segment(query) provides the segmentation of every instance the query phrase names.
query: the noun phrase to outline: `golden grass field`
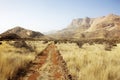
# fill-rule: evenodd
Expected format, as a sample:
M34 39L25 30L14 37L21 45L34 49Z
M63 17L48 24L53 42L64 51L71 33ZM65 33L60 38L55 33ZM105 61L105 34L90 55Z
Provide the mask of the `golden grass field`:
M120 80L120 44L117 44L117 47L112 48L112 51L105 51L104 49L104 45L98 44L91 45L87 44L84 44L82 48L80 48L74 43L65 43L67 44L62 43L61 44L57 44L58 48L60 51L60 52L64 58L65 62L66 60L67 66L70 72L75 80Z
M103 48L105 48L105 46L101 44L96 44L90 45L86 43L80 48L78 47L76 43L58 43L55 45L59 48L58 49L63 57L67 64L67 66L71 75L72 75L75 80L120 80L120 44L117 44L117 46L113 47L111 51L107 51ZM27 41L25 42L33 48L34 48L34 51L32 52L24 48L15 48L15 47L8 44L7 41L3 41L1 45L0 46L0 80L8 80L8 78L11 79L16 73L19 68L24 68L26 65L28 63L33 60L34 60L35 56L41 52L50 42L46 44L43 43L43 41Z
M8 78L11 79L16 73L19 68L24 68L27 64L28 63L33 60L34 60L35 57L37 53L39 53L48 45L43 44L43 42L37 41L38 42L34 41L29 41L25 42L27 43L36 49L35 50L34 52L31 52L27 50L24 48L15 48L15 47L8 44L7 41L3 41L2 44L1 46L0 44L0 80L8 80Z

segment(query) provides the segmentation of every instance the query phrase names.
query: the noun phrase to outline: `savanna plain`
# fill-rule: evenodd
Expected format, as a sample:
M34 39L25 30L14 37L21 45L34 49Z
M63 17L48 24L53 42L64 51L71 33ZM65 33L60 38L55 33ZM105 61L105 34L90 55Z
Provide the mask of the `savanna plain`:
M54 44L58 47L57 48L61 54L67 65L68 70L71 75L73 80L120 80L120 44L118 43L109 50L106 50L106 46L104 44L100 44L94 43L92 45L87 43L83 44L80 48L76 43L73 42L69 42L69 41L65 43L63 42ZM17 73L19 71L22 69L26 69L27 64L34 60L37 54L39 54L46 48L48 44L52 42L53 41L44 42L46 41L25 41L25 44L22 44L20 47L19 41L1 41L0 48L0 80L12 80L13 78ZM19 44L19 46L14 45L16 44Z

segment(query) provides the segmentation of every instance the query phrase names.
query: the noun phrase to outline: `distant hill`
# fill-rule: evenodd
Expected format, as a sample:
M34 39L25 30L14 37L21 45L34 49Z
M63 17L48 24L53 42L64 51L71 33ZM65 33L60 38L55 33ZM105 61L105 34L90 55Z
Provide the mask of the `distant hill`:
M8 30L0 35L1 36L4 38L4 37L7 38L5 36L9 37L7 36L13 36L16 35L20 37L21 38L36 38L49 39L49 37L43 35L42 33L30 30L23 28L18 26L18 27L13 28ZM17 36L15 36L15 37L16 37Z
M49 34L53 34L57 32L57 30L50 30L52 31L44 32L43 33L43 34L48 35Z
M120 38L120 16L118 15L113 14L109 14L109 15L101 17L95 18L88 18L90 17L83 18L73 19L72 21L66 28L56 32L57 33L51 34L48 35L57 39L73 39L88 38Z

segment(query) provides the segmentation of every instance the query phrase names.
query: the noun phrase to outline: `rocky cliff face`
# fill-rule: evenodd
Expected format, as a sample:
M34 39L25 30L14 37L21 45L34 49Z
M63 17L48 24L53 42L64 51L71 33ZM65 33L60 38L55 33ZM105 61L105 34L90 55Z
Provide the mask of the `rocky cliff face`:
M69 28L73 27L72 28L74 27L75 28L81 27L85 28L89 28L91 24L92 24L94 19L87 17L83 18L82 20L82 18L74 19L73 20L69 26L67 27Z
M63 39L67 39L71 38L69 39L74 38L74 39L87 38L104 38L109 37L107 38L112 37L112 38L116 37L120 37L119 32L120 34L120 17L119 15L109 14L109 15L101 17L95 18L88 18L90 17L83 18L73 19L70 25L66 26L68 27L64 29L59 31L54 34L50 35L51 36L56 38L56 37L60 39L62 38Z
M42 33L33 31L31 30L25 29L20 27L16 27L14 28L9 30L1 34L1 35L14 34L15 34L21 37L22 38L38 38L44 36Z
M95 18L91 18L87 17L85 18L81 19L83 18L73 19L72 21L67 27L61 30L56 32L57 33L51 34L48 35L52 37L54 38L61 39L66 39L67 38L68 39L77 34L78 32L80 34L89 28L92 23L94 19Z
M116 29L118 29L120 26L119 22L120 24L120 16L112 14L102 17L98 18L97 17L91 25L91 27L86 31L90 32L102 29L105 29L109 31Z
M98 18L96 18L93 22L88 30L86 30L84 34L86 35L86 37L90 38L94 37L92 38L120 38L120 34L119 36L120 30L120 16L112 14L102 17Z

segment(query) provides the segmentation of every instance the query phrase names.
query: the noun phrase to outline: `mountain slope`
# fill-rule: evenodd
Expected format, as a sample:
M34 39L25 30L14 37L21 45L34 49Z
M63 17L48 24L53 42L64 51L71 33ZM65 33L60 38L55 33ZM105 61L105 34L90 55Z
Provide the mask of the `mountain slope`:
M112 14L102 17L98 18L96 18L91 26L87 31L89 32L94 31L101 29L105 29L109 31L116 29L120 29L120 23L119 25L120 21L120 16Z
M68 26L68 27L55 33L56 34L50 34L50 36L58 39L73 39L88 38L111 38L120 37L119 32L120 34L120 17L119 15L109 14L109 15L101 17L95 18L88 18L88 17L81 19L83 18L80 18L72 20L71 24L69 25Z
M93 23L92 25L91 23L91 27L87 30L85 30L87 31L83 34L86 35L87 38L120 38L120 16L112 14L102 17L98 18L96 18Z
M1 36L4 35L15 34L22 38L39 38L44 36L42 33L33 31L31 30L25 29L21 27L15 27L15 28L7 30L7 31L1 34Z
M56 32L57 33L51 34L49 34L49 36L59 39L64 39L68 38L66 39L70 38L77 33L81 33L88 29L92 23L94 19L93 18L85 17L87 18L82 18L84 19L80 18L72 20L72 22L65 28L61 30Z

